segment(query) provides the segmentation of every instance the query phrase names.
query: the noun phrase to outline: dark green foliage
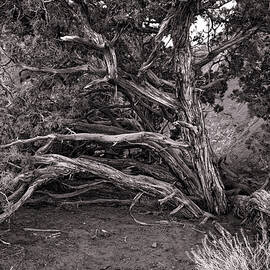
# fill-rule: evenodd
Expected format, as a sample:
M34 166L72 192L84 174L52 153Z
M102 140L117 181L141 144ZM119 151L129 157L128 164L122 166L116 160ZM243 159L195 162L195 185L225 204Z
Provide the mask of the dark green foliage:
M259 53L257 48L251 47L246 51L245 57L243 57L243 63L238 72L240 79L240 83L241 89L236 89L233 94L240 102L247 102L250 110L251 114L264 119L265 120L270 120L270 87L269 89L270 81L270 62L269 45L265 44L264 48L261 48L260 53Z

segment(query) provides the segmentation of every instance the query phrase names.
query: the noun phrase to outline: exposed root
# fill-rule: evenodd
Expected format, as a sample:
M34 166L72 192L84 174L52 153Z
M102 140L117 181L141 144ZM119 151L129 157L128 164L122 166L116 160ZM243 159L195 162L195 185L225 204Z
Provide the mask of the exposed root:
M149 176L141 175L128 175L112 167L96 161L83 158L77 158L73 159L58 155L53 154L49 155L38 155L34 157L34 162L43 166L44 168L38 169L31 171L26 174L22 174L16 177L26 185L25 190L20 186L20 190L9 204L0 215L0 223L9 217L33 195L37 188L47 183L52 180L60 179L64 179L65 176L82 173L89 173L96 176L98 178L103 178L104 180L86 185L80 185L81 188L69 193L63 194L54 194L49 192L39 191L39 192L53 199L61 199L70 198L85 193L102 184L106 181L115 186L128 191L139 191L148 194L161 200L161 204L166 202L168 204L176 207L177 211L173 211L173 215L180 211L183 216L191 218L198 218L203 216L204 212L192 201L177 188L169 183L161 181ZM88 201L84 203L80 201L80 204L100 203L102 201ZM180 204L182 208L178 208ZM134 201L131 208L134 206Z

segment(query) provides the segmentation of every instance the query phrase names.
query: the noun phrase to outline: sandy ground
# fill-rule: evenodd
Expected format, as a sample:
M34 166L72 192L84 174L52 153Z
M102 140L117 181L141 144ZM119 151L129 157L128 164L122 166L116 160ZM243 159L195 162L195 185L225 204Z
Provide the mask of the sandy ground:
M208 230L210 225L202 227L196 222L187 221L175 222L169 225L142 226L134 222L128 213L128 207L113 207L91 206L68 210L47 206L38 208L23 207L10 219L10 231L3 232L7 224L1 225L0 239L6 243L0 242L0 270L26 270L43 269L50 270L54 269L77 270L89 269L96 270L118 270L167 269L190 270L195 269L194 265L185 253L200 244L201 240L205 235L203 232ZM164 217L137 212L136 217L146 222L150 222L163 219ZM234 230L239 229L239 222L230 218L223 218L222 224ZM44 232L28 230L26 228L39 229L54 229L60 232Z

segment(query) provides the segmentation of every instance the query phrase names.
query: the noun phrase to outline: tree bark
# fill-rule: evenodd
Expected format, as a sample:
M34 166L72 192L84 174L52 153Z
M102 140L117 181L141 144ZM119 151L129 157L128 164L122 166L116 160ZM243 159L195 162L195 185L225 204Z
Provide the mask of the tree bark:
M193 60L190 46L189 31L192 22L193 22L197 7L201 1L193 1L193 5L190 3L179 3L175 12L175 19L173 25L172 35L174 44L175 52L174 56L175 60L176 86L176 96L184 109L178 113L178 119L186 124L184 125L180 123L177 127L184 138L189 144L191 148L189 151L190 157L194 171L198 179L198 189L202 192L206 205L210 212L221 214L225 213L227 208L227 202L223 184L218 171L214 164L213 157L213 153L211 149L204 121L204 117L199 99L196 90L194 81L195 75L193 68Z

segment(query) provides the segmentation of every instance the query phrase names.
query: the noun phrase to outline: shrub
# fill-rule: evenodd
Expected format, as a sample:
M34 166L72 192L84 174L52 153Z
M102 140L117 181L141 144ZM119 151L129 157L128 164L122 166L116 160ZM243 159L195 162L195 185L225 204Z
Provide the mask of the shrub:
M212 241L207 235L202 242L202 246L196 250L192 250L188 255L195 263L198 270L265 270L270 269L270 243L264 230L262 240L257 237L255 241L250 241L248 237L241 230L241 237L237 235L233 236L229 233L223 233L222 237L218 239L218 237L212 235Z

